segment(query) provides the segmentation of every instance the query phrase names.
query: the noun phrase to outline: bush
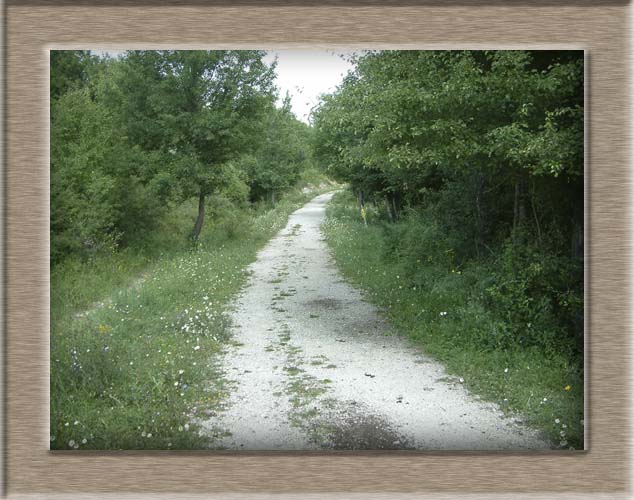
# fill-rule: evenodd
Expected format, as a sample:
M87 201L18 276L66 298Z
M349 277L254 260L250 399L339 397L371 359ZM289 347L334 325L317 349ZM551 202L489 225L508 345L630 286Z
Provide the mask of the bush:
M582 312L582 269L554 251L544 234L542 246L509 241L493 250L488 258L459 262L446 250L455 248L458 238L449 231L443 232L434 218L413 213L406 215L395 225L376 220L365 226L361 220L355 199L345 191L337 196L328 209L324 232L338 265L346 277L364 289L366 297L385 311L396 331L405 335L428 354L444 363L449 373L463 377L468 388L481 396L498 401L503 410L518 411L532 424L546 431L555 445L578 448L583 446L583 363L579 355L583 337L572 326L574 317Z
M517 243L509 240L503 248L492 269L493 283L485 289L487 304L502 320L498 324L498 332L501 348L516 345L533 346L545 351L575 354L581 354L582 344L574 326L575 317L582 314L582 298L581 283L575 283L575 279L579 272L568 258L564 258L529 243Z

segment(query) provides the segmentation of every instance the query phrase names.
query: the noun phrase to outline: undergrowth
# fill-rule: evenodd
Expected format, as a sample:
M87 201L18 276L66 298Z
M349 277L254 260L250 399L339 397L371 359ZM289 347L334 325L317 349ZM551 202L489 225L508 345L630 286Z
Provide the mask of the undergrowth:
M202 448L210 444L192 421L197 417L212 414L225 395L224 382L214 361L228 339L227 304L245 282L247 265L255 259L257 250L285 225L289 214L318 193L332 187L321 184L287 194L275 207L265 204L253 208L228 207L225 199L211 202L211 216L198 244L187 243L187 233L196 214L196 207L190 203L171 209L158 231L137 238L136 245L120 251L98 256L88 261L68 260L54 267L51 273L50 449L169 449Z
M552 319L534 317L540 315L527 308L528 321L518 330L516 308L511 315L503 305L509 300L498 280L499 259L492 258L469 262L458 268L452 265L452 253L441 245L442 236L419 219L405 217L396 224L387 224L369 210L366 227L350 193L344 192L336 195L329 207L323 230L338 265L345 276L364 290L368 299L385 310L397 331L408 338L426 352L445 364L449 372L462 377L467 388L487 399L498 402L504 411L543 431L556 447L567 449L583 449L583 359L566 339L559 341L556 335L557 326ZM408 248L427 248L427 255L412 256ZM413 238L408 247L407 237ZM400 231L401 238L394 237Z

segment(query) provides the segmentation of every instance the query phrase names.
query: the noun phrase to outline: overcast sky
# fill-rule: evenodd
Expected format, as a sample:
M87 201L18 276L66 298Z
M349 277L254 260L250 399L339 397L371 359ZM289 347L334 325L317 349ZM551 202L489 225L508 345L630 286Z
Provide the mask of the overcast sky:
M270 51L264 60L270 64L277 56L278 62L276 69L277 74L276 85L280 89L279 104L280 106L288 90L291 97L292 110L298 119L308 123L310 111L318 103L320 94L332 92L341 82L346 73L353 67L346 59L351 55L340 51L286 50ZM92 52L101 55L107 54L113 57L121 55L124 51L116 50L93 50Z
M270 51L264 61L271 63L277 55L278 63L276 68L277 76L276 83L280 91L280 104L288 90L291 97L292 110L298 119L307 122L311 109L318 103L320 94L332 92L341 82L346 73L352 68L351 64L341 57L341 52L324 51L292 50ZM346 59L349 54L345 54Z

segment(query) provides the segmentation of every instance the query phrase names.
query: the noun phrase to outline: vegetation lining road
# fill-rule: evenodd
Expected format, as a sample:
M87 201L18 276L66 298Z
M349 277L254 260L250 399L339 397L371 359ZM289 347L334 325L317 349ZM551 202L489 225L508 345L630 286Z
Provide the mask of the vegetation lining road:
M464 266L459 271L448 269L442 263L419 259L413 267L411 259L394 248L394 232L410 232L419 236L418 244L436 245L434 241L424 240L425 224L416 219L403 218L397 225L387 224L376 217L372 210L367 226L363 221L354 198L349 191L335 197L328 211L324 231L337 263L344 275L354 284L366 291L366 297L385 312L398 333L407 337L425 353L442 362L451 374L461 379L472 392L497 403L510 415L515 415L518 421L543 430L553 443L563 448L583 449L583 371L580 363L561 352L551 351L546 354L538 348L519 345L492 349L485 344L503 319L488 307L483 290L490 281L492 271L475 262Z
M583 169L584 51L377 51L358 55L354 68L334 94L326 96L313 117L316 157L332 177L349 184L356 198L356 210L347 197L333 213L330 240L346 273L363 282L401 327L464 376L480 392L497 397L524 412L559 439L560 446L583 446L583 315L584 237Z
M226 307L246 279L245 267L254 260L257 250L285 225L289 214L318 193L318 188L288 194L274 209L242 214L240 226L228 232L224 224L210 225L195 248L170 249L152 262L124 252L88 264L57 267L52 275L51 346L51 449L175 449L208 447L211 441L200 436L191 421L196 416L209 416L218 411L226 394L223 379L216 367L218 356L228 341ZM193 204L189 213L184 210L182 223L192 220L196 214ZM84 310L97 299L105 304ZM139 285L133 286L141 272L145 277Z
M313 111L310 125L295 119L288 97L278 106L274 64L268 64L263 51L149 51L130 51L114 59L83 51L51 51L51 440L53 448L196 447L202 443L185 426L192 413L212 410L224 394L221 382L204 391L203 385L218 380L212 358L226 341L223 308L244 280L244 267L303 198L295 190L321 175L349 185L352 195L338 197L325 231L344 273L367 290L372 300L386 307L399 330L449 365L472 389L522 412L564 447L581 448L583 441L584 240L583 165L583 51L368 51L352 57L353 70Z

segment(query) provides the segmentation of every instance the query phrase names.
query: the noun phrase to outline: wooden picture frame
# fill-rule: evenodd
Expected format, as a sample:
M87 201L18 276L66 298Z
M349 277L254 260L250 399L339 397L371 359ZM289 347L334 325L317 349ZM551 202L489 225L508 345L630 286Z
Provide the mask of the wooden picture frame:
M514 498L551 498L558 492L566 498L625 497L631 460L626 446L631 415L628 399L629 346L628 225L630 171L628 141L631 125L627 112L629 3L623 2L455 2L419 1L390 2L358 1L304 4L299 2L135 2L126 0L93 2L10 0L6 6L5 170L4 379L5 492L11 497L101 498L106 494L172 498L278 495L319 497ZM49 452L49 262L48 49L122 49L139 48L570 48L586 50L586 238L586 452L348 452L326 453L110 452Z

